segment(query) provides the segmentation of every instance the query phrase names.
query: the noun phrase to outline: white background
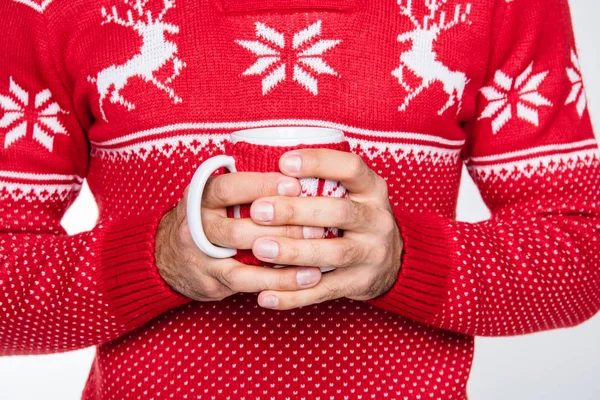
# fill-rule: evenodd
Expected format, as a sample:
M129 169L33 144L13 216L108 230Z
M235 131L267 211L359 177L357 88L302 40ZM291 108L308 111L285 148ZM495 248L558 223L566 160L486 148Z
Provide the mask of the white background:
M469 383L470 400L567 400L600 400L600 315L579 327L512 338L477 338L474 365ZM31 399L62 400L79 400L94 354L93 348L59 355L0 358L0 400L27 400ZM584 79L587 86L589 105L597 134L600 135L600 25L600 4L595 0L571 0L573 19ZM86 189L65 217L64 224L70 234L90 230L94 225L97 214L91 194ZM486 219L489 215L474 186L465 172L459 205L459 219L473 222Z

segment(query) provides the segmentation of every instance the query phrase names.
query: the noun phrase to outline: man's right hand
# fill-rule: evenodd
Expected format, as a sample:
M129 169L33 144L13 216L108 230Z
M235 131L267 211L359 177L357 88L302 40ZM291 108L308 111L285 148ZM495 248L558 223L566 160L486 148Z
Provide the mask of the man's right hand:
M232 258L222 259L211 258L198 249L191 236L187 223L186 204L188 188L179 204L162 218L156 236L156 264L163 279L176 291L190 298L200 301L218 301L238 292L256 293L266 290L293 291L313 287L321 280L320 268L287 267L279 269L257 266L245 265ZM280 196L299 196L301 189L299 181L279 173L240 172L219 175L210 177L204 190L201 214L203 227L209 241L217 246L241 249L251 249L256 238L263 236L283 236L293 238L321 238L324 233L323 228L305 228L298 226L263 226L255 224L251 219L241 219L227 218L226 207L241 204L249 204L261 197Z

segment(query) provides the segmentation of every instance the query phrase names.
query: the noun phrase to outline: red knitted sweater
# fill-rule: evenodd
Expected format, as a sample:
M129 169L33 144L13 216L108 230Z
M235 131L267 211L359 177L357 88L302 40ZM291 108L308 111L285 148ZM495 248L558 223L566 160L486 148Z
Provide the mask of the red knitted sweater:
M376 0L1 0L0 38L0 354L39 354L99 346L83 398L88 399L465 399L475 335L513 335L575 325L597 313L600 303L600 165L580 75L567 0ZM177 204L196 167L207 157L222 153L229 133L237 129L278 125L310 125L342 129L355 152L388 181L390 198L404 241L401 271L393 288L380 298L365 302L340 300L289 311L275 311L258 308L255 294L235 295L221 302L192 302L172 291L161 279L154 264L154 237L160 216ZM60 225L60 219L79 191L86 178L100 208L99 222L92 231L68 237ZM485 222L468 224L454 220L462 163L466 164L493 216Z

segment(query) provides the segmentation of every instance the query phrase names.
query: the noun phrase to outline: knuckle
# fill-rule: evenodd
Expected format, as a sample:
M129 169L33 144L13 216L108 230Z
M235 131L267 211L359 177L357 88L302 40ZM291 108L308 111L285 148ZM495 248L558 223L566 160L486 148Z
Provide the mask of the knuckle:
M346 285L346 297L356 299L356 297L362 296L366 289L367 285L365 279L360 279L362 280L357 280Z
M357 246L348 246L347 254L348 265L346 266L352 266L358 263L362 260L363 252L361 248Z
M204 189L202 199L202 207L212 205L215 205L211 203L215 203L214 194L214 187L216 176L210 176L207 180Z
M337 209L338 215L336 219L346 226L350 226L356 221L357 217L357 203L347 199L346 199L341 202L341 206Z
M264 278L256 278L254 285L255 292L259 292L267 290L276 290L279 288L275 287L272 287L273 283L270 281Z
M361 291L362 299L371 299L379 296L391 287L395 281L395 279L389 278L383 278L376 276L372 276L365 280L365 285L363 286Z
M340 267L344 266L346 262L346 253L345 248L340 246L335 249L337 250L332 251L331 257L333 262L335 266Z
M212 243L219 245L225 245L228 236L227 219L225 218L216 218L209 222L206 228L206 235L208 240Z
M213 301L216 296L220 293L220 284L210 277L205 275L201 275L198 279L195 280L189 279L184 282L181 282L181 286L184 290L184 294L195 300L202 301Z
M206 194L207 192L207 197L212 204L217 205L222 205L227 204L230 198L232 190L231 185L228 184L226 179L221 176L213 177L208 179Z
M317 303L321 303L330 300L334 299L338 297L339 289L332 285L327 283L323 283L323 286L325 290L318 295L316 301Z
M224 268L218 270L216 279L224 286L234 291L237 291L237 282L236 275L237 277L237 272L235 268Z
M387 246L379 246L374 250L373 250L369 256L369 260L372 262L376 265L380 265L384 264L387 260L389 252Z
M286 225L280 228L282 229L281 235L285 237L299 239L303 239L303 228L299 226L290 225Z
M319 171L321 167L321 156L320 158L321 153L317 150L307 150L303 155L303 161L310 170L311 171Z
M227 224L228 225L227 232L227 245L236 248L240 248L245 245L244 240L246 234L244 227L234 221L232 221Z
M213 219L204 219L203 217L202 223L203 229L204 227L204 232L209 242L217 244L219 243L218 236L218 234L217 221Z
M336 266L341 267L346 267L349 263L348 257L349 253L348 246L346 245L341 245L343 246L338 246L333 252L332 258Z
M192 244L191 233L188 225L186 220L183 220L178 226L176 230L174 239L176 243L176 248L186 248Z
M285 255L284 257L287 262L292 263L297 263L299 260L301 255L299 250L297 246L291 245L287 245L289 246L285 246Z
M362 256L362 250L357 246L349 244L343 244L338 251L337 257L338 265L344 267L350 267L358 263Z
M272 273L261 275L256 275L254 285L257 289L256 291L274 290L286 290L290 288L289 279L289 274L285 271L272 269Z
M395 234L398 228L396 221L393 215L389 214L385 218L381 218L381 222L380 231L384 237L391 237L395 236Z
M227 292L220 283L214 280L210 280L203 286L204 297L212 301L220 301L229 296Z
M282 216L284 220L280 222L291 222L295 221L296 216L296 212L295 207L289 202L285 201L281 204L283 205Z
M377 281L371 278L360 283L353 285L352 291L351 291L353 295L358 296L365 299L375 297L375 293L377 292L377 288L378 284Z
M322 303L331 299L328 297L330 296L329 292L322 292L324 293L320 293L315 297L314 301L311 301L311 303L316 304Z
M315 220L320 220L320 219L322 215L323 210L319 208L314 208L312 211L312 219Z
M322 260L321 251L320 247L313 241L314 242L310 242L310 246L309 263L310 266L319 266Z
M276 188L274 191L275 184L274 186L274 180L270 173L266 178L263 176L258 180L257 185L259 197L267 197L272 196L277 194Z
M347 165L347 171L350 175L352 177L357 177L362 176L363 173L364 175L366 165L363 159L358 155L354 154L351 158L351 162L350 160L348 167Z
M367 227L372 226L376 219L375 214L370 206L358 202L354 202L353 206L355 215L354 216L354 221L360 221L360 226Z
M275 287L272 289L277 290L286 290L294 288L297 286L295 276L291 274L287 274L282 271L280 273L276 274L274 279L273 279ZM270 289L272 288L268 288L266 289Z

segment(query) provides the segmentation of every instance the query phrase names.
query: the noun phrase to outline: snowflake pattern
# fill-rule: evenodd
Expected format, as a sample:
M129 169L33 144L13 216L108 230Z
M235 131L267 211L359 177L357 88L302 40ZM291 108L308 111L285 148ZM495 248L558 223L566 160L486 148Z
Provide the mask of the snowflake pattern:
M567 67L566 70L567 75L572 85L571 91L564 105L568 105L576 102L576 108L580 117L582 117L587 105L587 102L581 74L579 60L574 50L572 50L571 55L572 67Z
M500 70L497 71L494 78L494 85L483 87L480 91L484 97L489 103L480 115L479 119L490 118L495 117L492 121L492 129L494 134L497 134L513 116L513 109L516 104L517 118L539 127L539 115L537 108L541 106L553 106L552 102L544 97L538 92L538 88L548 75L549 71L542 72L531 76L533 69L533 62L515 79L510 77Z
M38 142L49 151L53 152L54 135L59 134L67 135L67 131L58 118L59 113L65 113L56 102L52 100L52 95L49 89L42 90L35 95L33 99L33 104L31 103L30 94L20 86L10 77L9 95L0 95L0 110L2 110L2 118L0 118L0 128L8 130L5 136L4 143L5 150L17 141L27 136L30 131L34 140Z
M318 95L318 81L314 74L324 74L338 76L337 72L324 61L323 54L339 44L342 40L328 40L318 39L321 34L322 20L317 22L294 34L291 43L286 43L286 39L284 34L260 22L255 23L257 40L250 41L244 40L236 40L236 43L248 50L258 57L257 61L243 72L243 76L265 75L262 81L262 94L266 95L279 84L286 80L289 69L286 60L293 60L293 72L292 79L314 95Z
M53 0L41 0L43 1L37 0L14 0L15 2L23 4L28 6L40 13L43 13L44 11L47 7Z

